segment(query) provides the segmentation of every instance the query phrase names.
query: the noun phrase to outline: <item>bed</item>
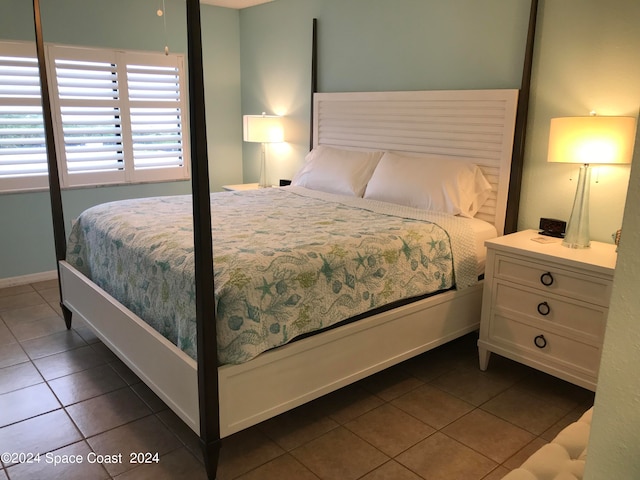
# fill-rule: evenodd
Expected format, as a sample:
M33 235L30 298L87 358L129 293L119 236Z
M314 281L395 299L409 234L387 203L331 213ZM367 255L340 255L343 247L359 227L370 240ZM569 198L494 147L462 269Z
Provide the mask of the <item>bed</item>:
M435 290L442 292L259 354L225 359L226 364L218 368L220 434L224 437L477 329L479 320L482 285L477 279L476 262L472 262L472 282L457 269L456 280L469 284L453 290L451 281L440 283ZM358 142L352 141L340 110L352 118L357 102L366 104L365 118L389 116L389 103L400 102L407 116L406 124L386 140L395 152L434 153L440 161L446 160L448 152L458 161L466 160L480 167L492 184L491 198L482 204L476 218L495 227L495 233L502 232L513 135L517 90L497 91L431 92L410 92L371 94L317 94L316 103L319 127L317 146L339 143L339 147L380 148L382 139L375 128L368 134L363 133L364 120L352 120ZM178 348L139 317L81 273L72 254L60 267L64 306L89 324L100 338L196 432L200 429L198 399L197 362L189 353ZM440 139L435 153L429 145L409 133L435 111L451 116L452 103L466 122L478 123L480 117L487 116L488 125L475 128L490 130L485 135L493 140L493 146L488 148L486 141L468 142L469 157L460 157L460 137ZM298 195L284 188L270 191L222 193L216 196L227 203L236 198L251 205L251 199L264 203L264 197L284 197L275 203L290 203L289 196ZM465 219L441 213L435 222L454 221L464 223ZM339 131L340 142L330 139L331 132ZM190 210L190 199L181 198L180 202ZM337 131L330 127L331 121L342 125ZM321 206L314 204L310 214L314 216ZM120 266L108 265L107 270L119 271ZM398 118L392 118L394 125L403 124ZM102 215L107 207L99 207Z
M211 248L211 216L215 219L217 210L210 207L204 126L204 110L195 106L203 104L202 70L196 56L190 59L191 122L192 132L193 219L195 242L195 285L197 353L179 348L114 297L83 274L76 258L67 258L59 191L55 183L55 158L49 162L54 175L50 175L61 297L68 328L73 314L87 322L99 338L143 380L201 438L209 477L215 478L221 439L477 329L479 324L482 291L481 258L452 267L448 282L443 282L430 294L412 294L368 313L356 314L357 321L338 322L311 335L222 363L218 357L215 304L211 292L202 294L202 284L214 286L214 263ZM301 174L292 188L259 193L263 196L301 195L347 205L364 199L382 159L402 157L408 161L468 165L487 182L486 197L472 209L476 222L490 225L489 235L501 235L505 230L512 158L523 137L524 125L516 132L516 121L522 114L522 97L517 89L487 90L395 92L313 93L311 157L324 150L348 156L380 151L380 158L365 183L364 192L350 200L332 192L314 193ZM198 2L187 1L190 49L200 50ZM464 223L450 212L428 219L436 223ZM472 232L465 249L481 250L482 238ZM237 196L247 202L252 195L225 194L225 200ZM385 205L385 198L373 197L366 200ZM412 218L403 211L400 218ZM465 267L471 275L461 275Z
M215 215L213 227L218 357L219 364L239 364L306 334L329 327L371 311L456 287L461 289L475 285L484 259L483 239L496 237L496 229L488 222L394 204L294 187L211 194L211 208ZM191 196L185 195L119 201L96 206L87 210L75 221L68 241L67 262L124 305L192 358L197 360Z
M478 280L476 256L471 264L472 275L463 276L460 266L455 276L460 285L444 281L433 290L442 292L270 350L239 363L232 360L218 368L220 434L224 437L477 329L479 324L482 284ZM335 150L354 152L392 148L415 161L467 162L477 166L491 185L490 195L474 216L480 223L493 225L495 234L502 234L515 119L517 90L480 90L476 91L444 91L316 94L317 147L328 146ZM195 431L199 432L199 416L196 360L173 344L83 274L74 263L78 259L71 254L69 259L60 263L64 305L91 326L99 337ZM319 197L328 197L342 205L367 200L331 194L294 186L270 191L230 192L212 195L228 204L235 198L252 206L252 201L265 202L265 197L281 198L274 204L290 203L292 195L305 195L320 203ZM472 220L436 212L429 217L437 223L453 222L460 225ZM396 126L383 137L379 133L379 125L387 122ZM305 215L313 216L322 206L315 204ZM446 120L458 126L448 126L445 133L440 132ZM99 219L109 207L99 207ZM118 204L117 216L127 209ZM425 140L434 135L434 127L439 140ZM118 271L121 266L109 266L108 270ZM119 245L121 241L117 239L106 242ZM451 134L456 129L469 133ZM450 234L457 227L448 224ZM181 198L181 203L190 203L190 199ZM403 210L399 218L410 216Z

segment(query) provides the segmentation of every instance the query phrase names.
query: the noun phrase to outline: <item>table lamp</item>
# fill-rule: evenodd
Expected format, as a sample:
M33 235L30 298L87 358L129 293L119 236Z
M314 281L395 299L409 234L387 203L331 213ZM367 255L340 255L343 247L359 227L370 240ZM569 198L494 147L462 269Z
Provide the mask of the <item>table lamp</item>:
M622 164L631 162L634 144L636 121L634 117L602 116L593 116L552 118L550 126L548 162L576 163L581 164L575 198L566 233L562 245L571 248L586 248L590 246L589 223L590 164Z
M262 115L243 115L243 137L244 141L261 143L261 152L260 175L258 184L261 189L269 186L267 179L266 166L266 144L271 143L284 142L284 131L282 121L282 117L266 115L263 111Z

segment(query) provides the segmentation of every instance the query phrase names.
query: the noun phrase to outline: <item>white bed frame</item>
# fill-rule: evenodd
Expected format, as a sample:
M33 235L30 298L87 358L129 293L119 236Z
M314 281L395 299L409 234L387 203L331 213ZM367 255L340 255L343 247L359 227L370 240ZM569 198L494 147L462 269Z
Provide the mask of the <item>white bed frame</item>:
M475 286L461 291L450 291L342 326L269 351L244 364L222 366L218 368L220 433L223 438L477 329L481 310L482 282ZM495 225L500 235L504 228L518 90L471 90L462 91L385 92L377 93L321 93L314 96L314 145L326 145L430 153L465 159L481 167L494 188L492 198L476 216ZM197 363L67 263L59 263L64 305L91 327L99 338L195 431L199 434Z

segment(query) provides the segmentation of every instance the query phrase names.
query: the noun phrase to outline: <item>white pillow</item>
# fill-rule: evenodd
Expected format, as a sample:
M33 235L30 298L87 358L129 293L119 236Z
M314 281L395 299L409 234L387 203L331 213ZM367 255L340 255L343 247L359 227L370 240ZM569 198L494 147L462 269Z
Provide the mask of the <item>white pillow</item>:
M429 210L433 210L472 218L488 198L491 190L491 186L477 165L450 158L427 155L415 156L386 152L378 164L367 186L364 198L372 199Z
M307 154L305 164L292 180L292 185L326 192L359 197L363 196L367 183L384 152L376 151L345 150L326 146L319 146Z

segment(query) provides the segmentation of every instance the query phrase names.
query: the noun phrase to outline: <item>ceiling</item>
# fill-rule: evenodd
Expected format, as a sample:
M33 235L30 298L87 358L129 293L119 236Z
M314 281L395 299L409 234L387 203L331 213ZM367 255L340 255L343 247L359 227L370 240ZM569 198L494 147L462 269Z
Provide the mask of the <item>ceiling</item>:
M274 0L200 0L201 3L229 8L240 9L273 1Z

